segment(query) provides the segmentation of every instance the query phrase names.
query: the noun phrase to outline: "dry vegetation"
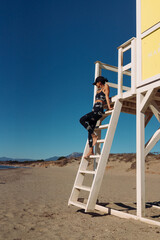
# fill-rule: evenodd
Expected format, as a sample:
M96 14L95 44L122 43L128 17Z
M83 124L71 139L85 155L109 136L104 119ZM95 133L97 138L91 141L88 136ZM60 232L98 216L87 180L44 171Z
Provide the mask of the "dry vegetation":
M12 161L1 162L0 164L3 165L15 166L22 167L44 167L46 168L56 166L62 167L72 163L80 163L81 157L73 158L60 157L58 160L54 161L46 161L42 160L34 161L28 161L24 162ZM121 154L110 154L108 163L108 167L114 167L118 166L118 164L122 163L126 165L126 171L135 170L136 168L136 154L134 153L125 153ZM156 154L150 153L146 158L146 168L148 171L151 167L151 166L156 164L160 162L160 154ZM89 160L89 165L92 165L93 163L93 159Z

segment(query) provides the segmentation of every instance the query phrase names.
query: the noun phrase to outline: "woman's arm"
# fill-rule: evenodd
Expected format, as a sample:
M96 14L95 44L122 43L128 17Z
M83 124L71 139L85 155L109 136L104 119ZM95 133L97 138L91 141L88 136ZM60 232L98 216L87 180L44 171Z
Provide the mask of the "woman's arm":
M105 94L108 107L109 110L112 110L114 108L111 108L110 103L109 94L110 92L108 84L105 84L104 92Z

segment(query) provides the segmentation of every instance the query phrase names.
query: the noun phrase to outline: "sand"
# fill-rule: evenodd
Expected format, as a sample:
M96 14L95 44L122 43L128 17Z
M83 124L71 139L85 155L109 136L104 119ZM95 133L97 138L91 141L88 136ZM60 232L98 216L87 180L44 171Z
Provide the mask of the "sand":
M47 167L38 167L24 168L9 170L0 170L0 240L61 240L83 240L87 239L100 240L113 240L155 240L160 239L160 227L147 224L139 221L124 219L96 212L90 213L84 213L84 211L73 206L68 206L68 201L72 188L78 167L78 162L73 162L62 167L55 166ZM135 189L136 185L135 170L127 170L130 163L125 163L113 162L107 167L99 196L99 202L105 205L112 206L117 209L125 210L128 208L129 213L135 213L136 190ZM159 190L160 182L160 177L159 172L154 172L160 165L157 165L147 170L146 179L146 201L151 203L160 201L160 194ZM156 212L149 207L147 207L147 214L152 216L154 220L160 220L160 209Z

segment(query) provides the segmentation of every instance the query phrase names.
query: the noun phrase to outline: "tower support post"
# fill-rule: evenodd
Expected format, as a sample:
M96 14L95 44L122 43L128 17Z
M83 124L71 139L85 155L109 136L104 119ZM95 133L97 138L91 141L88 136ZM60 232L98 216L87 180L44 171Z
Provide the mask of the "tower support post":
M145 148L145 114L141 112L141 104L143 99L143 95L139 92L137 92L137 114L136 118L137 130L137 137L136 146L137 150L136 157L136 165L137 176L136 180L137 190L137 216L140 217L140 218L145 216L145 156L144 152Z
M95 79L100 76L101 76L102 72L102 70L99 62L96 62L95 67ZM100 148L100 144L96 144L95 149L95 154L100 154L101 150ZM94 106L95 97L97 92L97 88L95 84L94 88L94 92L93 103ZM98 131L97 132L98 139L101 139L101 131L100 130ZM97 163L95 158L94 161L94 167L93 165L94 171L97 167ZM100 120L96 123L99 125L100 125Z

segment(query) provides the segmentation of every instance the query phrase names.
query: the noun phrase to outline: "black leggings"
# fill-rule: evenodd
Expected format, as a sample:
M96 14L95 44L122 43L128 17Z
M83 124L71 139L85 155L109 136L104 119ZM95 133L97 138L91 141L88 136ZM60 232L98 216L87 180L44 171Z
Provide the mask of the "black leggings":
M80 118L80 122L84 127L85 128L88 130L88 137L89 147L92 147L93 142L92 135L94 131L94 129L98 120L101 118L104 112L103 109L103 104L100 102L96 102L98 103L95 103L93 107L92 112L89 113Z

